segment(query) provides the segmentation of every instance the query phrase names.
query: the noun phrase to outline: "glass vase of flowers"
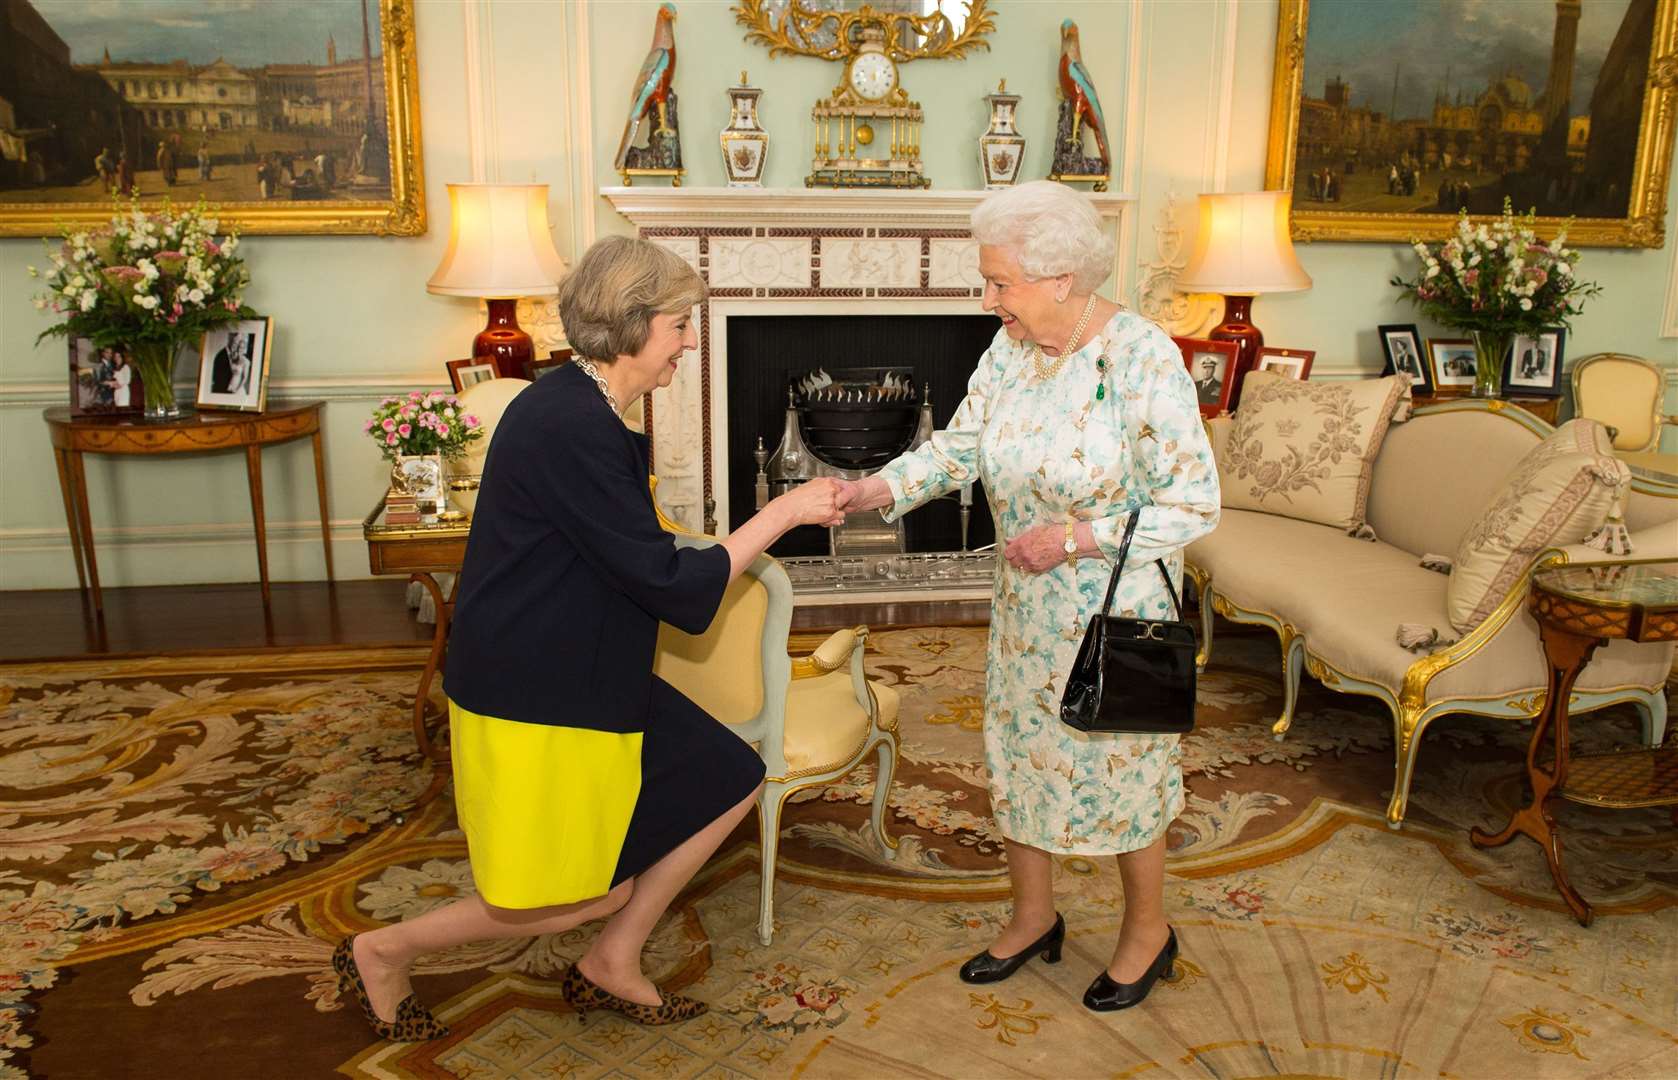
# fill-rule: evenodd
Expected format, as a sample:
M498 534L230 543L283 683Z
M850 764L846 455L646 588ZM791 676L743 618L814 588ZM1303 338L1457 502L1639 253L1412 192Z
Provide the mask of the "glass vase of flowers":
M463 459L470 445L484 436L483 426L476 416L465 412L454 394L414 391L403 397L388 397L382 400L364 424L364 432L374 439L384 457L392 463L391 488L396 492L413 496L421 516L432 517L444 511L446 502L445 462Z
M142 380L146 420L169 420L181 415L174 393L174 368L182 347L201 341L206 331L256 314L241 299L250 279L234 232L217 238L218 223L203 200L181 211L166 200L160 210L144 211L136 197L125 204L118 198L108 224L80 231L66 230L56 251L48 241L50 265L44 270L29 266L31 276L45 279L46 291L36 296L35 306L63 318L38 337L61 336L90 339L96 347L114 347L126 352Z
M1601 292L1599 285L1579 281L1575 273L1580 252L1566 247L1566 226L1547 244L1536 237L1534 213L1517 218L1506 196L1502 215L1488 224L1473 224L1464 210L1451 237L1434 246L1418 240L1412 244L1421 265L1414 281L1395 276L1391 280L1421 311L1441 324L1469 332L1474 342L1476 357L1474 397L1500 397L1503 365L1515 336L1535 334L1547 328L1564 327L1582 310L1584 300Z

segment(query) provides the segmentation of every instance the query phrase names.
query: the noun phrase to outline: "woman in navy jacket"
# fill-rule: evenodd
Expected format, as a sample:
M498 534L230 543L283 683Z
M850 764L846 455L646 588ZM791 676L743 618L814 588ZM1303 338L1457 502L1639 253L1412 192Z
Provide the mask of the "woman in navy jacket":
M417 956L471 941L556 933L600 917L608 920L586 954L563 975L562 993L578 1012L611 1008L641 1023L666 1024L701 1014L704 1004L658 990L639 969L642 947L669 903L754 804L765 770L752 748L651 672L659 622L696 634L708 628L728 583L782 534L798 524L836 524L847 484L816 480L781 497L713 548L678 548L657 519L649 489L649 440L625 426L620 415L655 386L668 386L684 351L698 346L690 311L704 296L703 280L680 258L650 242L613 237L590 247L560 288L561 316L577 358L520 394L503 415L488 453L463 570L446 674L457 814L466 837L477 894L408 921L344 939L333 958L344 992L355 994L370 1024L385 1038L419 1040L447 1033L410 991L408 972Z

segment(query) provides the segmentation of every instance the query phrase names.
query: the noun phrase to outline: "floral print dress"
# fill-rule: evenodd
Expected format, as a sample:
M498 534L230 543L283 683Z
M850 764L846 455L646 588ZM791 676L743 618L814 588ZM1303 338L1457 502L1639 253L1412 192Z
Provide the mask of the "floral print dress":
M976 479L984 481L1000 544L1037 524L1063 525L1069 517L1090 523L1105 558L1080 558L1075 571L1062 562L1044 573L1028 573L999 559L988 642L984 734L993 813L1004 836L1017 842L1062 854L1115 854L1145 848L1161 837L1184 803L1177 736L1084 734L1062 724L1058 710L1066 678L1091 615L1099 611L1129 512L1141 510L1113 613L1147 618L1168 617L1173 607L1154 559L1163 558L1181 592L1181 547L1214 529L1220 512L1218 480L1191 379L1171 338L1141 316L1121 311L1052 377L1038 380L1028 349L999 331L970 380L968 392L948 426L922 447L891 462L881 471L894 499L887 520Z

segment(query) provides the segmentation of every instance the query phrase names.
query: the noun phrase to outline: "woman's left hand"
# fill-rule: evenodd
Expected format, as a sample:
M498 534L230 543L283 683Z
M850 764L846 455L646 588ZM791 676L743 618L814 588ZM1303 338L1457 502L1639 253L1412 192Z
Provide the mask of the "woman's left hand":
M1010 565L1029 573L1040 573L1051 569L1065 560L1065 530L1063 525L1044 524L1032 527L1009 540L1003 550L1003 557Z

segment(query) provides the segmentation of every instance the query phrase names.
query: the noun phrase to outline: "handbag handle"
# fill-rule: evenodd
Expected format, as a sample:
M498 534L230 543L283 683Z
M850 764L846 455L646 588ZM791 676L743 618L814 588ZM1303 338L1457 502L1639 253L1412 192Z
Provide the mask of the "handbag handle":
M1127 521L1122 537L1118 557L1108 585L1101 612L1103 618L1107 617L1121 576L1126 562L1140 513L1139 508L1132 511ZM1178 594L1172 583L1167 570L1162 560L1156 559L1154 564L1158 567L1173 604L1178 622L1182 620L1182 609Z

